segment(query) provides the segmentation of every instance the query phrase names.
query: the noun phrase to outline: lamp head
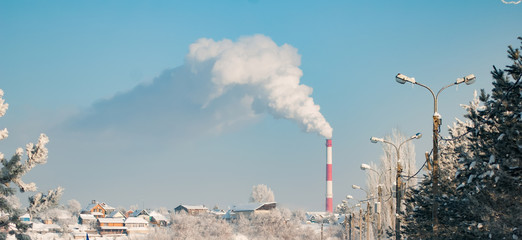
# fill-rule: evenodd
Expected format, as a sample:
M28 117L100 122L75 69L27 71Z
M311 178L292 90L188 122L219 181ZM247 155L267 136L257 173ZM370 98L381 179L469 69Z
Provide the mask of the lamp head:
M375 137L371 137L370 140L373 144L374 143L383 142L384 140L380 138Z
M401 84L403 84L407 82L414 83L415 83L415 79L413 78L411 78L403 74L399 73L396 76L396 81Z
M363 164L365 163L361 164L360 168L362 169L360 170L368 170L372 168L367 164Z
M466 75L468 76L464 77L464 82L468 85L470 85L474 83L476 79L477 78L473 75L475 74L469 74L471 75Z
M423 136L422 135L421 133L418 133L414 135L410 138L415 139L419 139Z
M456 82L455 83L455 84L459 84L464 82L468 85L470 85L474 83L476 79L476 78L473 74L469 74L471 75L468 75L462 78L457 78Z

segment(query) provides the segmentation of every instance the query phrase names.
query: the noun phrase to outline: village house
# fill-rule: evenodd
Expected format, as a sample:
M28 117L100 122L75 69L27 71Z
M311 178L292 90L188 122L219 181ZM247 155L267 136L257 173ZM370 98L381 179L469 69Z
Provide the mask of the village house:
M109 218L126 218L124 214L120 211L114 211L112 212L105 217Z
M166 226L170 223L169 222L168 218L158 212L154 211L150 213L150 224L153 224L157 226Z
M78 218L78 223L82 225L94 225L92 224L96 223L96 219L93 215L89 214L80 214Z
M83 214L90 214L96 217L97 218L104 218L109 214L116 210L115 209L115 208L110 206L105 203L99 203L95 200L92 200L92 202L84 208L81 212Z
M177 214L184 212L190 215L197 215L203 213L208 213L209 211L210 210L203 205L180 205L174 209Z
M244 217L251 218L253 215L258 214L264 214L276 208L276 202L268 202L266 203L252 203L236 205L231 208L223 217L223 219L230 220L239 218Z
M147 234L149 231L149 227L148 229L149 224L146 220L140 217L130 217L126 219L125 220L125 226L127 229L127 233L128 235L137 234Z
M98 218L97 221L97 225L99 234L103 236L107 236L108 235L113 236L122 235L126 234L127 229L124 225L124 218Z
M21 222L28 223L31 221L31 216L27 213L24 214L19 217L19 218Z
M150 221L150 216L147 210L143 209L138 209L134 211L127 217L140 217L146 220L146 221Z

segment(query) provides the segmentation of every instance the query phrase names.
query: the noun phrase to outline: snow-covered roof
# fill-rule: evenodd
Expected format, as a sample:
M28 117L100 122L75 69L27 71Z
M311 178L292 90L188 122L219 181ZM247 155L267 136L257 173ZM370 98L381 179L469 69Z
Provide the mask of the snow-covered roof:
M33 223L32 228L35 231L48 231L52 229L60 229L62 228L58 225L56 224L49 224L37 223Z
M88 205L83 209L82 210L82 211L86 211L90 212L96 205L98 205L97 201L96 203L91 203Z
M276 202L268 202L266 203L252 203L236 205L231 208L232 211L237 212L249 212L258 210L263 207L266 206L270 208L275 208Z
M89 214L80 214L80 218L84 220L96 220L96 219L93 215Z
M103 216L103 213L99 212L92 212L91 215L96 216Z
M185 205L181 204L183 205L179 205L186 209L191 210L208 210L208 208L207 208L203 205Z
M114 211L112 212L105 217L110 218L119 218L124 217L123 213L122 213L119 211Z
M148 224L148 222L144 219L140 217L130 217L125 220L125 224Z
M139 210L136 210L130 214L129 213L129 217L136 217L142 215L149 215L149 214L146 210L142 209L137 209Z
M125 218L98 218L98 221L101 223L124 223Z
M103 202L99 204L101 205L100 206L106 210L115 210L115 208L111 206L110 206L104 202Z
M94 207L98 205L107 211L108 210L115 210L115 208L111 206L110 206L104 202L100 203L99 202L93 201L85 207L82 211L91 211Z
M27 213L26 213L22 215L21 214L20 218L30 218L30 215Z
M152 217L157 221L168 221L168 219L163 215L158 212L154 211L150 213L151 218Z

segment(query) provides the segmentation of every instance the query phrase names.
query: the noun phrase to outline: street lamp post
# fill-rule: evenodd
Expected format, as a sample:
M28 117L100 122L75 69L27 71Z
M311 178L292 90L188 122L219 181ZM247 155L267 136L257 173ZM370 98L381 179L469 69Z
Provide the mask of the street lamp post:
M382 230L381 221L381 211L380 209L382 205L382 194L381 177L383 173L380 173L374 169L369 166L371 165L365 164L364 163L360 165L361 170L369 170L375 172L378 176L378 203L379 203L375 210L377 213L377 239L381 239Z
M433 191L434 199L432 212L433 224L433 231L436 233L438 230L438 203L437 199L439 190L438 182L439 172L439 157L438 148L439 130L441 123L441 117L438 111L438 97L441 92L445 89L449 87L463 83L469 85L475 82L476 78L473 74L471 74L462 78L458 78L455 82L444 87L439 90L436 95L429 87L415 81L415 78L411 78L399 73L396 76L396 81L401 84L408 82L418 85L427 89L431 94L433 98L434 102L433 127L433 168L432 173L433 183Z
M351 220L351 215L352 217L351 210L353 210L349 207L348 202L348 200L353 199L353 196L349 195L347 195L345 200L342 200L342 203L338 205L337 206L337 211L341 213L344 213L344 221L343 221L345 229L345 239L347 240L349 235L350 240L351 240L351 227L352 229ZM350 213L350 220L348 220L347 213ZM348 231L348 223L350 226L350 230L348 234Z
M370 139L372 143L382 142L391 145L395 148L397 157L397 162L396 185L396 211L395 230L396 240L397 240L401 239L400 230L400 220L399 215L400 217L401 195L401 187L402 183L401 181L402 167L400 163L400 149L404 143L414 139L418 139L421 138L422 134L421 133L417 133L401 143L400 143L398 147L393 143L386 140L382 138L371 137Z
M370 240L370 222L369 220L371 212L370 204L371 196L370 192L359 186L354 184L352 187L354 189L359 189L363 191L367 194L367 200L366 198L367 203L366 222L366 236L367 240ZM362 215L361 216L362 218Z

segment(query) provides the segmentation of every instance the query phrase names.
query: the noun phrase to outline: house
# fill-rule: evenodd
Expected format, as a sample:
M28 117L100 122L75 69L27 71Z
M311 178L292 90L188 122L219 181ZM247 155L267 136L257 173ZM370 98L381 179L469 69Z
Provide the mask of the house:
M174 209L176 214L183 212L184 212L191 215L197 215L202 213L206 213L210 210L203 205L180 205Z
M112 212L105 217L109 218L126 218L124 214L120 211L114 211Z
M306 211L305 216L308 222L315 223L320 223L321 221L326 222L329 220L332 214L333 213L325 212L307 212ZM344 221L344 218L343 219Z
M149 231L149 227L148 229L149 224L146 220L141 217L130 217L126 219L125 220L125 226L127 229L127 234L131 235L134 234L147 234Z
M96 217L90 214L80 214L78 218L78 223L84 225L90 225L96 222Z
M154 211L150 213L150 223L155 225L158 226L166 226L170 223L169 222L168 218L158 212Z
M112 235L122 235L126 234L127 229L125 226L124 222L125 222L124 218L98 218L97 221L97 225L99 234L103 236Z
M91 200L93 201L83 209L82 209L81 213L84 214L90 214L96 217L97 218L104 218L109 214L114 211L115 211L115 208L110 206L105 203L99 203L95 200Z
M43 223L49 225L49 224L53 224L53 220L50 218L46 218L42 220Z
M226 214L226 211L225 211L221 209L212 209L210 212L210 214L214 216L218 219L223 219L225 214Z
M27 213L19 217L20 221L25 223L29 223L31 220L31 218L29 214Z
M83 209L82 208L81 214L90 214L96 217L97 218L104 218L105 216L105 211L101 205L95 200L91 200L93 201L89 204Z
M129 217L140 217L148 221L150 221L150 216L147 210L143 209L139 209L137 210L136 210L130 214L129 213Z
M110 206L107 204L103 202L99 204L101 205L100 206L105 210L105 214L107 215L110 214L116 210L114 207Z
M39 234L48 233L57 233L61 232L62 228L59 225L55 224L36 223L33 223L31 230L32 232L41 233Z
M231 208L224 216L223 214L223 219L232 220L230 219L235 219L241 217L247 217L249 218L256 214L263 214L268 213L272 210L276 208L277 203L275 202L269 202L265 203L252 203L236 205Z

